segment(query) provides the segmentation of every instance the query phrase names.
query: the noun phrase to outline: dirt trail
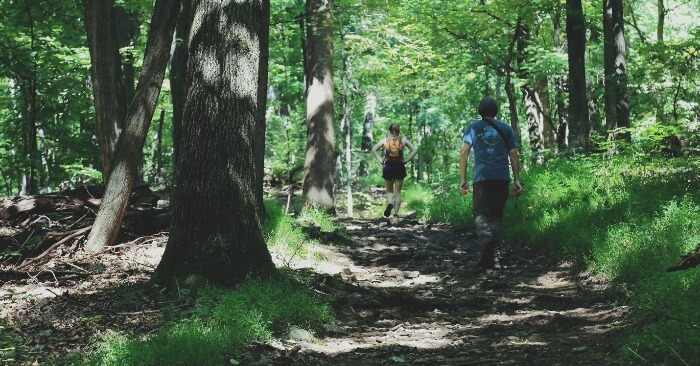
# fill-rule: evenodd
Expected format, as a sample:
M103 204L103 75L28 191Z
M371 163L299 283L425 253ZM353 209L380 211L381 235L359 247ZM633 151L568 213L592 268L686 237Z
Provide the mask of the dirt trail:
M616 307L599 286L578 273L570 264L559 263L513 244L503 247L503 269L484 273L468 269L466 265L479 257L476 243L470 233L458 232L445 225L428 225L406 218L396 227L387 226L386 220L364 220L342 219L337 222L347 229L348 237L336 237L317 246L324 261L302 260L291 263L292 268L311 277L313 290L332 296L338 325L315 337L302 329L294 329L289 336L272 344L252 344L245 355L230 355L245 365L363 365L606 365L618 342L617 325L625 321L626 307ZM68 352L83 349L114 329L136 336L154 334L162 324L162 311L170 305L168 297L158 300L158 293L147 283L162 254L168 236L143 237L128 245L113 248L100 255L82 259L70 248L58 249L42 267L21 272L3 271L0 281L0 315L21 339L22 348L14 351L24 365L42 364L65 357ZM185 310L194 306L189 297L183 297L177 306ZM230 364L225 356L222 363Z
M338 365L388 365L395 364L430 365L608 365L617 343L616 325L624 321L626 308L617 306L603 294L602 289L577 272L570 264L558 263L513 244L505 245L502 252L504 269L485 273L468 269L467 263L478 260L477 244L471 234L456 232L448 226L422 224L414 220L405 220L397 227L386 226L386 220L341 220L351 239L321 246L329 264L296 263L297 270L315 273L314 287L318 291L332 295L338 299L334 304L340 320L338 327L316 339L304 331L293 331L289 340L276 346L254 345L245 364Z

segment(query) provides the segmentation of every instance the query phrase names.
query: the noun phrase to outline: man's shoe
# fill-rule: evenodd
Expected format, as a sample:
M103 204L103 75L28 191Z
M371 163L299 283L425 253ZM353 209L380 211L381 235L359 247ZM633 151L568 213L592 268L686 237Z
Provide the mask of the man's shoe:
M384 212L384 216L387 217L389 217L391 214L392 209L393 211L393 204L391 203L389 203L386 208Z
M392 224L397 225L399 223L399 219L398 215L395 214L392 218Z

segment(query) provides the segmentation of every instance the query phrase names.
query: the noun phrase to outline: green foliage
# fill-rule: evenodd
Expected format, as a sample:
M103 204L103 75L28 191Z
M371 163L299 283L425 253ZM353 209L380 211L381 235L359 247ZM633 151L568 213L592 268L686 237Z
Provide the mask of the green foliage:
M334 322L327 300L308 290L306 285L288 275L283 275L269 280L250 280L233 290L214 288L203 289L198 297L196 310L191 318L175 322L143 342L117 333L106 335L83 360L73 359L70 364L81 365L220 365L228 354L240 354L246 345L255 341L268 341L274 336L281 336L292 327L299 327L314 332L322 330L323 326Z
M461 196L458 190L455 189L437 193L429 187L422 185L414 184L405 189L403 195L407 208L415 210L418 217L427 221L431 221L448 223L462 229L468 229L473 228L473 222L471 212L471 196ZM455 188L459 184L454 184Z
M308 238L303 232L300 225L297 224L293 218L285 214L284 210L277 202L266 200L265 205L268 217L263 224L263 232L268 246L282 249L292 255L299 255L303 258L307 252L304 246L308 243Z

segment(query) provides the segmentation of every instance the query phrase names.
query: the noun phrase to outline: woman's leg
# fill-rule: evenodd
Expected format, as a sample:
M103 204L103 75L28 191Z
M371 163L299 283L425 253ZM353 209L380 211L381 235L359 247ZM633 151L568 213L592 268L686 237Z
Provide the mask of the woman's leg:
M394 202L394 180L385 180L386 196L388 204L384 212L384 217L389 217L393 208Z
M403 183L403 179L396 179L394 182L394 190L393 188L394 195L393 199L394 207L394 215L398 215L398 212L402 201L401 192Z

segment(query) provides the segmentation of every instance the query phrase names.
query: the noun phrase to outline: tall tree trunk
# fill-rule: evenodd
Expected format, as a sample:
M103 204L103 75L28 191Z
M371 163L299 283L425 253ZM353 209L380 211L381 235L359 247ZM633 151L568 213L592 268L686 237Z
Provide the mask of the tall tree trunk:
M549 81L547 76L543 75L538 75L536 83L536 94L539 95L540 111L543 121L541 133L543 140L543 145L545 149L552 149L554 146L554 135L555 137L554 129L552 108L551 103L551 99L549 91Z
M663 45L665 41L664 38L665 20L665 16L667 13L664 3L664 0L658 0L657 5L657 42L659 45ZM658 94L657 100L658 104L656 112L656 118L659 123L662 123L666 121L665 110L666 99L662 92L661 86L657 92Z
M666 9L664 4L664 0L658 0L657 3L657 42L661 44L664 43L664 35L665 21Z
M254 137L255 143L253 147L253 151L255 166L255 182L254 184L256 201L260 218L264 220L267 216L264 204L264 176L266 123L267 101L268 79L269 42L270 22L270 0L260 0L261 13L259 17L259 45L260 53L259 58L257 102L257 111Z
M153 136L153 142L150 165L149 169L152 174L151 181L158 183L160 182L161 163L162 151L162 145L163 137L162 139L163 128L165 116L165 109L161 109L161 110L156 131Z
M351 113L349 101L349 95L350 91L348 85L348 80L350 71L347 66L348 62L347 55L343 51L342 58L343 67L342 82L342 97L343 119L343 130L345 137L345 142L344 146L345 154L346 179L347 209L347 217L353 217L353 208L352 185L353 176L352 175L352 141L351 120L350 115Z
M505 90L509 105L509 109L511 124L518 141L522 141L519 126L519 121L517 111L517 100L515 94L515 89L513 77L514 68L513 66L516 56L516 45L519 39L522 37L523 33L522 17L518 16L517 23L514 32L504 64L505 74Z
M565 94L568 82L564 76L556 78L554 87L555 93L556 117L556 146L558 151L562 151L566 149L568 144L568 126L567 124L568 118ZM554 32L553 42L554 46L563 50L566 48L565 42L562 41L562 18L561 11L558 7L552 17ZM554 120L552 122L554 125Z
M330 212L335 212L335 205L333 193L333 172L336 155L334 144L333 77L333 52L332 39L333 35L332 0L307 0L306 4L307 20L306 55L306 89L305 93L306 107L307 139L305 152L303 193L306 197L306 203L319 206Z
M624 25L624 21L623 4L622 0L612 0L613 20L614 45L613 49L615 57L614 61L615 65L615 101L617 121L617 127L626 129L630 127L630 116L628 96L628 78L626 56L626 47ZM627 142L631 142L631 135L629 130L625 130L619 137Z
M366 96L365 103L364 118L362 134L361 149L364 152L369 152L373 146L374 120L376 112L376 97L372 92ZM372 159L363 157L360 162L359 173L357 174L361 177L365 177L369 174L368 169L368 159Z
M589 148L588 144L590 129L588 118L588 108L586 94L585 58L586 32L584 17L581 0L567 0L567 16L566 21L567 25L566 30L567 35L569 76L569 120L568 124L569 132L569 147L575 150L582 150L586 153Z
M613 0L603 0L603 20L604 62L604 105L606 121L605 126L606 131L614 130L617 126L617 119L615 103L616 103L615 86L615 62L614 39L614 33L613 29L614 25L612 4Z
M153 12L141 74L134 99L129 108L127 115L126 128L119 139L115 152L111 177L107 183L106 191L85 247L88 252L97 252L104 246L113 244L117 237L133 184L137 175L137 167L140 163L141 153L160 92L168 59L178 11L180 6L180 0L157 0Z
M253 151L258 120L258 101L261 48L261 26L265 24L262 0L233 3L224 3L214 0L193 1L193 18L187 78L187 98L183 118L181 145L181 157L175 171L176 184L173 193L173 217L169 241L154 278L158 283L169 283L172 279L196 275L218 283L230 285L242 282L250 275L270 274L275 269L263 238L255 194L256 168Z
M624 17L622 0L604 0L604 50L605 72L605 95L606 129L611 130L630 127L628 95L627 90L627 75L626 46L624 28ZM631 142L631 133L627 130L620 134L616 134L615 138L620 138ZM659 3L663 6L663 2Z
M85 21L91 61L92 82L97 124L97 135L100 146L100 153L102 165L103 184L107 184L111 173L115 148L120 134L125 127L125 116L127 108L126 94L122 80L119 51L116 36L113 14L113 0L85 0Z
M39 190L38 185L37 170L39 166L39 155L37 141L37 83L38 69L35 45L36 41L35 23L32 10L32 6L29 0L25 0L24 3L27 15L30 40L31 63L29 72L21 86L25 98L26 118L26 123L24 139L24 151L27 165L23 173L22 194L37 194Z
M188 58L188 49L190 41L190 32L192 19L191 14L192 4L192 0L181 0L181 8L179 13L173 45L173 51L170 65L169 76L171 88L171 95L173 108L172 125L173 153L173 164L176 168L179 158L179 141L181 134L182 119L186 97L186 77Z

